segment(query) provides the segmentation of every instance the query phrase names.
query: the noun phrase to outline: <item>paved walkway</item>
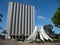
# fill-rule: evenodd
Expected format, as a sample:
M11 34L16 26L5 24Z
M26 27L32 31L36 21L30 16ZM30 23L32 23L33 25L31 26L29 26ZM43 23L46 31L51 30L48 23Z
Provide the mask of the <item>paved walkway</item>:
M0 45L60 45L60 43L30 43L18 42L11 40L0 40Z

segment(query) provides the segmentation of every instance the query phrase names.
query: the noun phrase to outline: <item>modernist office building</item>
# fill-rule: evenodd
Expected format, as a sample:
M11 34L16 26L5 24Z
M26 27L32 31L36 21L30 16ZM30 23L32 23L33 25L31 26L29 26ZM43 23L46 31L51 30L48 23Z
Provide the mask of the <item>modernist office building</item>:
M22 36L25 40L30 34L31 36L32 31L33 32L35 24L34 17L34 6L25 4L23 4L16 2L18 3L14 2L9 2L8 10L7 23L6 29L8 33L8 36L9 34L11 38L16 39L14 38L19 39L17 38L22 39Z

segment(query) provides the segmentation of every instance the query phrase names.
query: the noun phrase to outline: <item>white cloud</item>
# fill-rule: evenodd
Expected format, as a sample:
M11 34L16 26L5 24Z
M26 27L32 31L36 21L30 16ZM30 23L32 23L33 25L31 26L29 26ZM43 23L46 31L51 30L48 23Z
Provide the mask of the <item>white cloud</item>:
M37 16L38 19L46 20L44 19L48 20L52 20L50 19L45 18L47 17L41 16Z
M37 16L38 19L47 19L43 16Z

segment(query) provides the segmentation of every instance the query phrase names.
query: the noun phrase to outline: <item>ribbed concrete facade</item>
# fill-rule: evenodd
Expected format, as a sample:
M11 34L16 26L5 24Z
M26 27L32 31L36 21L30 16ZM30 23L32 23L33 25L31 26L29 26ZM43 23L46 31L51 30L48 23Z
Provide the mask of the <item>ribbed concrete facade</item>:
M34 6L29 5L25 4L22 4L13 2L9 2L8 10L7 23L6 29L8 33L9 36L10 34L11 38L15 38L13 39L17 38L21 39L22 37L25 39L30 35L31 35L32 31L33 32L35 24L34 17ZM24 36L25 37L23 37L23 36Z

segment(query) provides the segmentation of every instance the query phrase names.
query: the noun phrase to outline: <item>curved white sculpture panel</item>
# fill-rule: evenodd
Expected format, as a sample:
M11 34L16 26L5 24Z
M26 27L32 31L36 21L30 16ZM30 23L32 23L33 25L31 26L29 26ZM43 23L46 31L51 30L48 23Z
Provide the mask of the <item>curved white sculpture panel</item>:
M48 36L45 32L43 28L43 27L42 25L40 31L43 36L47 41L49 38L52 42L54 40Z
M48 37L47 37L45 32L44 31L42 27L41 26L40 32L47 41L48 39Z
M37 26L36 26L33 32L26 40L35 40L37 32Z
M44 40L44 39L41 33L40 34L40 38L43 42Z

